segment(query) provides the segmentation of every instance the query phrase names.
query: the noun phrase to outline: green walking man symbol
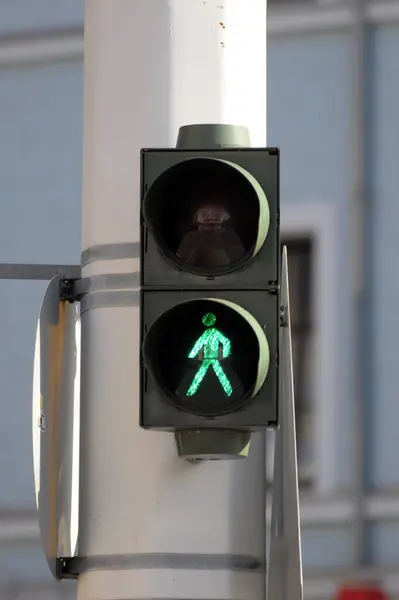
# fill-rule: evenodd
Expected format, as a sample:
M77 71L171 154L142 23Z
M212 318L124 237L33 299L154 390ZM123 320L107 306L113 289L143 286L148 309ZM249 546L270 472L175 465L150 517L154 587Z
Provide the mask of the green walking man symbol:
M191 384L186 393L187 396L193 396L198 390L209 368L212 367L217 377L219 382L228 397L232 394L233 389L229 380L222 367L219 357L219 348L222 347L222 359L227 358L231 353L231 341L220 332L217 328L213 327L216 321L216 316L212 313L207 313L202 317L202 322L207 328L201 336L197 339L188 356L191 359L196 358L202 350L203 356L200 366L193 379Z

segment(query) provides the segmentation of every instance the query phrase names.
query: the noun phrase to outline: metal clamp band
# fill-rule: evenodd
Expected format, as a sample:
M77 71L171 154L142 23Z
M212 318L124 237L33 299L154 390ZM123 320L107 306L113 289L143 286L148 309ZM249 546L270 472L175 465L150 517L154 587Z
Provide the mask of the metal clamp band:
M81 305L81 314L93 308L104 307L113 307L138 306L139 302L139 289L140 281L139 272L127 273L105 274L91 276L80 279L62 280L61 297L63 300L71 302L80 301Z
M93 262L122 259L139 258L140 254L140 242L134 242L128 243L115 243L95 245L88 248L81 253L81 265L83 267Z
M75 294L79 297L94 292L128 289L137 289L140 283L138 271L133 273L109 274L94 275L90 277L87 277L77 280L74 285Z
M81 302L81 314L94 308L113 307L119 307L138 306L140 299L139 290L125 290L121 291L103 291L90 293L82 297Z
M264 574L266 573L266 562L264 558L241 555L219 554L189 554L167 553L151 553L147 554L129 554L83 557L65 558L59 558L61 577L66 575L73 576L92 570L155 569L196 570L221 571L243 571Z

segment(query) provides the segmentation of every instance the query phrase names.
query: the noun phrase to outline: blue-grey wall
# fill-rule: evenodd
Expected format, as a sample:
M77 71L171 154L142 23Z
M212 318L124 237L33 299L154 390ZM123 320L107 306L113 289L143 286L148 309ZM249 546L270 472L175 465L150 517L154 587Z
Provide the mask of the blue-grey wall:
M341 465L336 486L346 489L350 483L350 462L346 459L350 446L350 423L348 417L348 408L351 392L353 355L351 342L348 259L348 211L350 180L349 166L350 152L349 144L350 140L351 47L349 34L323 34L270 41L268 52L268 144L279 146L281 150L281 204L327 204L334 207L335 218L338 223L336 244L341 286L336 295L340 320L337 324L338 338L340 344L338 393L337 397L339 422L331 425L336 432L335 463Z
M43 66L0 70L0 107L1 129L0 164L0 262L59 263L80 263L80 225L82 150L83 72L81 61Z
M62 29L69 29L83 26L83 20L84 6L82 0L0 0L0 35L9 35L15 33L22 33L47 30Z
M372 289L372 337L370 347L373 357L373 398L371 420L373 428L372 445L371 482L374 486L399 487L399 438L398 434L399 410L399 248L399 71L397 61L399 54L399 27L385 26L376 29L371 40L372 85L370 131L371 144L369 162L371 173L371 190L373 205L372 217L374 233L372 242L374 253L370 285Z

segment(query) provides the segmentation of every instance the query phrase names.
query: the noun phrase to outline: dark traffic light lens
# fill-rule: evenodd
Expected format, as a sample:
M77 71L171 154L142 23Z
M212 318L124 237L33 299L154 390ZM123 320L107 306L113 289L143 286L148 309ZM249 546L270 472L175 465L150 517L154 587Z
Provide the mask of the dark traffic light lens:
M158 244L165 256L189 272L211 276L227 273L239 267L256 254L265 239L269 225L269 211L266 197L261 187L249 173L242 168L225 161L211 158L195 158L181 162L162 173L149 189L144 199L144 215Z
M269 352L266 338L259 324L246 311L238 312L240 307L213 300L206 299L185 302L164 313L150 328L145 338L143 351L145 363L162 391L181 409L199 415L211 417L227 413L238 409L259 390L266 376L269 364Z

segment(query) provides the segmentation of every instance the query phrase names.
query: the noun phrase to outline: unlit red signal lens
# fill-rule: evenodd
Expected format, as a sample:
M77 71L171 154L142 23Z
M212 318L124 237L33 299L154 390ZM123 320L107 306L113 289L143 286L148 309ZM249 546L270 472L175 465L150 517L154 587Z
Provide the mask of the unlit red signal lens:
M267 199L260 185L245 169L227 161L211 158L194 158L183 161L163 172L150 187L144 199L144 215L158 245L167 258L185 270L193 273L214 276L230 272L242 266L259 251L267 235L270 217Z

